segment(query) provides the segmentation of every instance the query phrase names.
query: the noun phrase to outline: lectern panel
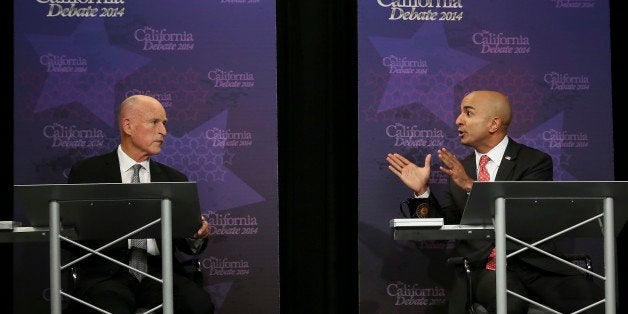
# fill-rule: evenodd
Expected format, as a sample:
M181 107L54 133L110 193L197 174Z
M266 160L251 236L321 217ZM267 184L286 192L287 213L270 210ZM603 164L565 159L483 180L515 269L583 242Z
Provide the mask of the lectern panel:
M79 239L86 240L116 238L160 218L161 201L166 198L172 202L172 236L177 237L191 237L200 227L200 210L196 182L159 182L154 183L125 184L121 183L110 183L27 185L15 185L15 191L31 226L36 227L48 227L49 221L49 203L54 200L60 204L60 222L62 228L74 228ZM160 228L157 224L140 232L143 237L160 238Z

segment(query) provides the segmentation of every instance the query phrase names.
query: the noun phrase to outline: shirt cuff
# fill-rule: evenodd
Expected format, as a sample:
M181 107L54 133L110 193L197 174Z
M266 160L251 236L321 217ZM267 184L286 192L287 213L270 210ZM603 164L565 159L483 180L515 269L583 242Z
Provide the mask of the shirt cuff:
M186 238L188 245L192 252L194 252L194 254L199 254L203 245L204 239Z
M428 198L430 194L430 191L429 186L426 191L420 195L417 195L416 192L413 192L414 198Z

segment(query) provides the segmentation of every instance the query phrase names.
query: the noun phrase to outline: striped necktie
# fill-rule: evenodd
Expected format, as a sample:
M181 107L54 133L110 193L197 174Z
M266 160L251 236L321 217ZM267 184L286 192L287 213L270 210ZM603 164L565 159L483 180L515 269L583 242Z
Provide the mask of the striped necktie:
M145 272L147 271L147 239L131 239L131 255L129 263L129 266ZM135 164L132 168L133 168L133 173L131 183L140 183L139 172L142 167L143 166L139 164ZM144 275L138 272L131 270L129 270L134 277L141 281Z

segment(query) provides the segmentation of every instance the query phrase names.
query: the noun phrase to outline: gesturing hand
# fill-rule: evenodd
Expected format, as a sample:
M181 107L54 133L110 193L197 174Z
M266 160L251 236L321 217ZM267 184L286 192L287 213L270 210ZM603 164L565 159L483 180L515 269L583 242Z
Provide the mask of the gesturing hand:
M404 157L397 153L389 153L386 158L386 159L389 164L388 168L402 180L402 182L418 195L422 194L427 190L430 173L430 168L431 154L428 154L425 159L424 167L420 167L410 161Z
M470 191L473 184L473 180L468 176L459 160L457 159L455 155L446 149L444 148L438 150L438 156L444 165L439 167L442 172L448 175L455 184L459 186L463 189L468 192Z

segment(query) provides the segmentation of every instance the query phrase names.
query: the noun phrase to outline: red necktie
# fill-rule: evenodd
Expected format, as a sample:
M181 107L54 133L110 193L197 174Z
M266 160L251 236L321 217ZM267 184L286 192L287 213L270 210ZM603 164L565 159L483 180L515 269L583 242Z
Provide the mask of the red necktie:
M487 155L483 155L480 159L479 166L478 181L490 181L490 176L486 168L486 165L490 159ZM495 247L493 247L488 257L488 260L486 265L486 269L493 270L493 272L496 268L496 258L495 260L496 252Z
M486 168L486 165L490 159L487 155L482 155L479 162L479 166L478 181L482 181L485 182L490 181L490 176Z

